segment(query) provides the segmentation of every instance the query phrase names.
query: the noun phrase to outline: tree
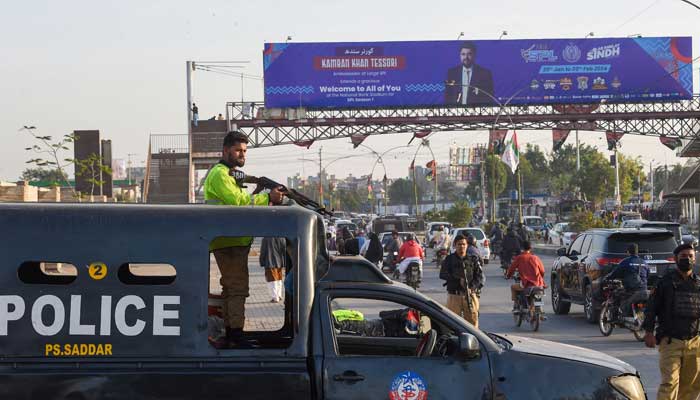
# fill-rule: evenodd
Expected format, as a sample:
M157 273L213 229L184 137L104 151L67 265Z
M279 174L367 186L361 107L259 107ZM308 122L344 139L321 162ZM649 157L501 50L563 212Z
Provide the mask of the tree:
M393 205L400 204L415 204L415 195L413 181L408 179L399 178L388 187L390 203ZM422 191L419 185L417 188L418 192L418 199L422 198Z
M102 178L105 174L111 174L112 172L111 168L103 164L102 157L94 153L91 153L88 158L74 161L76 166L76 176L87 177L86 182L90 183L91 185L89 193L91 194L95 193L95 188L96 186L101 188L105 182Z
M447 181L441 179L438 183L438 191L440 196L445 200L452 202L462 199L462 190L456 186L454 182Z
M521 155L521 162L525 165L521 172L523 183L525 187L524 189L532 193L544 191L548 188L551 177L548 160L545 154L538 145L532 145L528 143L525 150Z
M623 203L627 203L632 196L637 194L640 187L640 178L641 180L641 187L644 187L645 176L643 172L643 165L640 157L632 158L624 155L618 152L619 164L620 190L621 198Z
M485 165L486 169L485 173L487 184L487 192L489 195L493 195L493 184L495 181L495 193L496 199L503 192L506 187L507 180L507 176L510 172L504 163L500 159L499 157L493 155L489 155L486 160ZM495 171L495 178L493 176Z
M459 201L447 211L446 216L447 221L453 224L453 226L467 226L472 219L473 214L473 210L466 201Z
M67 145L75 141L74 135L70 134L65 135L59 140L54 140L52 136L48 135L44 136L37 134L35 126L25 126L19 130L24 131L34 138L36 143L30 147L25 148L25 151L30 151L42 157L32 158L25 163L32 164L41 169L45 167L56 169L60 172L64 185L69 188L76 197L77 195L72 185L68 182L67 175L64 169L75 161L70 158L61 159L61 153L70 149Z
M29 168L26 168L22 173L19 179L24 181L37 182L50 182L51 185L59 185L59 181L60 183L68 179L61 170L57 169Z

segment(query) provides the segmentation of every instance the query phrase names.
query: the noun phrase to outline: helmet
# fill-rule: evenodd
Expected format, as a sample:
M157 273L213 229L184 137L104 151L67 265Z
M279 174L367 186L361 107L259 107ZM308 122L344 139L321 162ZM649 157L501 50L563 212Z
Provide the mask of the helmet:
M406 235L406 241L416 240L415 239L415 238L414 234L410 233Z
M476 240L474 236L470 234L470 235L467 236L467 243L470 245L475 246L476 244Z

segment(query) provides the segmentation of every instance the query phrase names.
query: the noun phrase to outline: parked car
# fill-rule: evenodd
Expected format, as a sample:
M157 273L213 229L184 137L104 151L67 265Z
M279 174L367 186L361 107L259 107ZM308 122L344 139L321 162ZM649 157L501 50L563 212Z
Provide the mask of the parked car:
M481 254L484 264L488 264L489 263L491 251L490 250L490 242L483 230L479 228L469 227L463 227L459 228L454 228L451 232L451 238L452 242L450 248L450 253L455 251L454 245L454 241L455 237L459 235L466 236L470 235L474 236L477 242L477 247Z
M664 275L670 267L674 265L673 252L677 243L672 233L666 230L645 228L635 229L598 229L586 231L578 236L568 248L564 247L559 249L551 273L551 284L552 306L556 314L568 314L571 304L583 304L587 322L597 323L602 301L601 281L603 277L626 257L626 248L633 243L638 244L640 256L644 258L649 266L648 287L653 288L658 278Z
M434 237L440 226L444 226L444 232L449 232L452 226L452 224L448 222L441 222L435 221L437 222L432 222L428 223L426 228L424 240L424 246L430 247Z
M569 246L579 233L573 231L569 228L570 224L567 222L561 222L556 224L555 224L549 232L549 243L561 246Z

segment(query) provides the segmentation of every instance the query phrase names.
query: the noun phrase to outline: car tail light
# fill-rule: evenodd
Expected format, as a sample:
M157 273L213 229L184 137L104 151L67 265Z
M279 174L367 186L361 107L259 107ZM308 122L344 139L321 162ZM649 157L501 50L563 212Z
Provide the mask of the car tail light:
M672 256L668 257L664 260L671 262L675 262L675 258Z
M489 240L487 239L485 239L483 243L483 247L489 247Z
M596 259L597 263L602 266L606 266L612 264L616 264L620 263L623 259L624 258L606 257L601 257Z
M570 239L572 242L577 238L578 234L576 233L572 233L571 235L571 239Z

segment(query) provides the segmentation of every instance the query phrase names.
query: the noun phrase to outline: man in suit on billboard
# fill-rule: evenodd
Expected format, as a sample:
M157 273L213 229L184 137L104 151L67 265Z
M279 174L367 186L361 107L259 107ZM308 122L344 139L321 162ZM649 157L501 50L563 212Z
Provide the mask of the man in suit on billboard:
M447 78L445 85L445 104L476 105L491 105L495 104L493 90L493 79L491 71L475 63L477 51L473 42L465 42L461 45L459 54L461 65L448 69Z

